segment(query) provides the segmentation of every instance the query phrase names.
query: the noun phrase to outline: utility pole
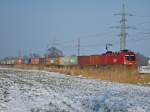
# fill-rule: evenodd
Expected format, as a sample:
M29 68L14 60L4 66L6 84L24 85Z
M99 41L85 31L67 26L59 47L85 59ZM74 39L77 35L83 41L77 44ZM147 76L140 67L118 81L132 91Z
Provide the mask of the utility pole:
M80 38L78 38L78 56L80 56Z
M117 26L112 28L117 28L121 29L121 31L119 35L120 37L120 50L125 50L126 48L126 42L127 34L128 34L126 30L127 29L136 29L136 28L128 26L126 24L127 21L126 16L134 16L132 14L126 13L125 9L125 5L123 2L122 8L122 12L117 14L113 14L116 15L120 15L122 17L120 21L121 25L122 26Z
M22 56L21 49L19 49L18 53L18 57L21 58Z

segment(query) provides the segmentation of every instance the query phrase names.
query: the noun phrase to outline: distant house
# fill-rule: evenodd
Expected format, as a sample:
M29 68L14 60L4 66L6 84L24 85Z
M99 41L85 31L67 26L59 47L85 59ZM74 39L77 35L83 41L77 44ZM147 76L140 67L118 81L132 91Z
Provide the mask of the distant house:
M46 54L46 56L48 56L52 58L54 58L58 57L63 56L63 52L55 47L50 47L52 48L49 48Z

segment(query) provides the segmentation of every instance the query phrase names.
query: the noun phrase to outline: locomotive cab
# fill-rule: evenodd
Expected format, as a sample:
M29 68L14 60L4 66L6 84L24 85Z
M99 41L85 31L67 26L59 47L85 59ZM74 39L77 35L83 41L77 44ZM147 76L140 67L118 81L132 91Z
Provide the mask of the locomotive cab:
M135 55L125 55L124 62L124 64L131 65L136 64L136 60Z
M123 52L123 57L125 66L126 65L132 65L136 64L136 57L134 52L130 51L125 51L127 52Z

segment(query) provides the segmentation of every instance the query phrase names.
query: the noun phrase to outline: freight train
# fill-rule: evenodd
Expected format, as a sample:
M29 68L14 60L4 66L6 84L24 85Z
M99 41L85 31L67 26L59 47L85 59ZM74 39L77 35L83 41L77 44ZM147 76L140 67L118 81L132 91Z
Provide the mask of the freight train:
M108 65L112 64L129 65L135 65L136 63L136 55L133 51L127 50L122 50L124 51L116 52L108 51L108 52L101 54L90 55L78 56L69 56L59 57L59 56L55 58L50 58L52 57L47 56L43 58L44 57L33 57L33 56L28 59L23 59L19 58L11 60L12 59L6 60L1 60L0 63L3 64L23 64L40 65L47 65L64 66L91 66Z

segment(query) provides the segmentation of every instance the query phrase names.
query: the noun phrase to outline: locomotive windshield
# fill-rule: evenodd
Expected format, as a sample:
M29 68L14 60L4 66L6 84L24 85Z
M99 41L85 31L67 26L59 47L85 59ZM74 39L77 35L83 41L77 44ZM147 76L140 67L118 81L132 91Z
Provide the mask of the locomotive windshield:
M125 60L131 61L135 61L135 56L133 55L128 55L124 57L127 59Z

